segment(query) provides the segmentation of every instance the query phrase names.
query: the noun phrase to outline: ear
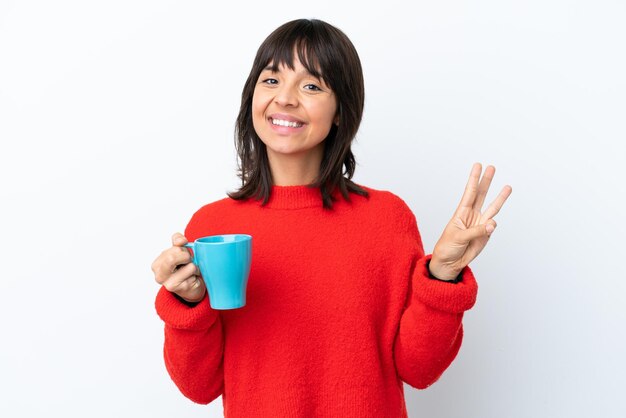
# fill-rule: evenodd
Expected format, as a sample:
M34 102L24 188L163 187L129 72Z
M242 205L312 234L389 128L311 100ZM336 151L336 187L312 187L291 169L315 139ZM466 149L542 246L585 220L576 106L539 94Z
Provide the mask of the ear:
M339 115L336 115L333 121L333 122L337 127L339 124Z

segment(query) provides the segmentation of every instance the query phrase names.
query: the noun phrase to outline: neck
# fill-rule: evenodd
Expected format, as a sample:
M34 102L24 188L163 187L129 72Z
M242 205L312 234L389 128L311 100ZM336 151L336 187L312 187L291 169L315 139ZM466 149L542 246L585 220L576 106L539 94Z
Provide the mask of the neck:
M318 178L322 157L323 149L320 148L320 152L310 153L306 155L293 155L279 154L268 151L268 158L271 170L273 184L277 186L307 185L312 183Z

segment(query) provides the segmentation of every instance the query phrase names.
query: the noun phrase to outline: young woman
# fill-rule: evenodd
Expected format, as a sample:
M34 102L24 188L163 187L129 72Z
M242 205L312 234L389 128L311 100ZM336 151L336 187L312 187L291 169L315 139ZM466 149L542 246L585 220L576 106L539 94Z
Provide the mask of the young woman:
M260 46L244 88L236 129L236 144L240 166L241 188L222 199L203 206L192 215L184 234L174 233L171 248L164 250L151 267L160 286L155 307L165 326L164 358L167 371L182 393L195 402L207 404L221 395L226 417L407 417L402 382L424 389L437 380L454 359L462 343L462 314L474 305L478 287L468 264L483 250L496 224L493 219L512 191L508 185L484 212L480 212L496 168L488 166L481 178L482 166L474 163L462 200L431 254L425 255L415 217L403 200L391 192L372 189L351 181L356 165L350 146L361 122L364 100L362 68L354 46L342 31L320 20L295 20L278 27ZM247 305L240 309L216 311L210 307L205 284L184 243L205 235L243 233L254 236L254 252L247 290Z

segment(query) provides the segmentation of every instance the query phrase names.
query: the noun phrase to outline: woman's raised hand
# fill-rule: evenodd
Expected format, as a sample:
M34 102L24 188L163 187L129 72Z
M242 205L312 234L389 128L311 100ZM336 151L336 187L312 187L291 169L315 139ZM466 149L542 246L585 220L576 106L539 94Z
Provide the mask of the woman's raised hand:
M487 166L481 180L482 165L476 162L472 168L469 179L459 205L435 246L429 268L432 275L443 280L451 280L457 277L461 270L466 266L483 250L497 224L493 218L499 211L512 192L512 187L508 185L504 186L500 193L484 212L480 212L495 172L495 166Z
M189 241L180 233L175 233L172 237L172 247L165 250L158 256L152 264L151 268L155 275L156 282L164 286L167 290L176 294L188 302L198 302L203 299L206 291L206 286L197 267L192 261L192 257L190 253L184 245Z

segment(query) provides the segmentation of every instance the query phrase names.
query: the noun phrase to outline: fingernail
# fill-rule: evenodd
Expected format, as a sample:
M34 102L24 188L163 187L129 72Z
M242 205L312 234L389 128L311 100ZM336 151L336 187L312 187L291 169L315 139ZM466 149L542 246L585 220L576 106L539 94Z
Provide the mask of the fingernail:
M486 226L486 230L488 234L490 234L494 231L495 227L493 225L489 224Z

